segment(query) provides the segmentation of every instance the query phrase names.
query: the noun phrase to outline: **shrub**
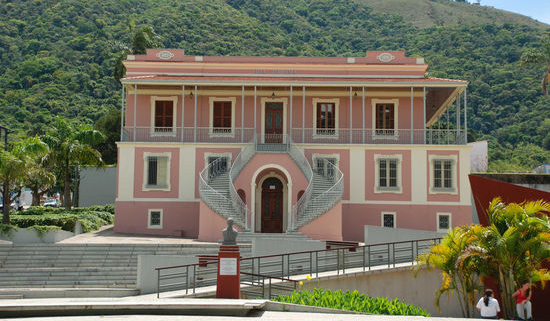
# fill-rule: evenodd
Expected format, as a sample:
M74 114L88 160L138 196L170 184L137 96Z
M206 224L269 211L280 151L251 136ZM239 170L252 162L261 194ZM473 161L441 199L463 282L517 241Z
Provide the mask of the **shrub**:
M4 224L0 224L0 235L4 236L8 236L12 233L11 232L17 228L18 227L14 225Z
M35 226L56 226L67 231L73 232L77 221L81 222L83 232L88 232L96 230L104 225L113 224L114 220L114 208L111 204L104 206L94 206L87 208L76 208L69 212L62 208L47 208L39 206L30 208L24 211L16 212L12 212L11 218L11 222L15 227L25 228Z
M426 311L419 307L405 303L397 299L390 300L378 297L374 298L361 294L357 291L352 292L348 291L344 293L340 290L336 291L326 290L317 288L312 291L293 291L290 295L284 296L281 295L273 299L273 301L321 307L366 313L393 315L407 315L430 316Z

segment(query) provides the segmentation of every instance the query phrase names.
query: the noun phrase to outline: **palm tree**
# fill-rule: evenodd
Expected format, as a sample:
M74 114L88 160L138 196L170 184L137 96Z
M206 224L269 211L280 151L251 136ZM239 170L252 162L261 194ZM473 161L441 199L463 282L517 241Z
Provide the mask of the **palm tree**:
M122 50L121 54L115 64L114 78L118 81L125 75L126 70L122 62L129 55L145 54L147 48L156 48L160 46L160 37L157 35L152 27L145 25L135 30L135 25L131 21L130 27L131 37L131 41L129 45L123 44L119 44Z
M26 175L24 179L24 185L32 190L32 205L36 206L40 205L40 200L43 195L55 185L56 179L55 175L41 164L41 160L32 160L27 169Z
M14 198L10 196L11 190L22 185L23 180L26 176L28 165L33 157L38 157L45 154L48 149L46 145L35 136L15 145L10 151L0 150L0 181L4 183L3 196L6 205L3 209L2 222L4 224L10 224L10 219L9 215L10 205Z
M41 139L49 146L50 150L45 160L47 164L54 165L61 169L64 181L64 188L63 205L67 210L71 210L71 198L70 187L71 183L70 170L71 166L78 165L102 165L102 161L101 154L91 146L104 141L104 135L100 132L93 129L90 125L82 124L75 128L61 117L58 117L54 123L54 127L45 134Z
M442 276L442 283L440 288L435 293L434 304L440 310L440 297L445 293L449 294L454 291L457 295L463 317L468 317L473 316L473 308L475 304L476 296L479 282L477 277L474 260L465 258L462 256L466 248L471 245L472 240L470 227L459 227L450 231L442 240L440 244L435 245L430 248L429 252L422 254L417 258L418 264L415 268L416 273L423 266L430 268L440 268Z
M494 198L487 209L489 224L486 228L477 229L473 234L475 239L471 246L465 250L464 257L474 257L478 260L477 265L481 274L489 276L498 281L500 286L500 297L505 317L514 317L515 305L511 294L520 286L522 280L541 281L543 286L545 281L550 279L550 274L547 270L542 268L542 263L550 258L550 224L547 216L540 212L550 212L550 204L540 201L525 202L521 204L511 203L507 205L503 204L500 198Z
M548 96L548 83L550 80L550 33L545 33L547 34L543 35L540 48L530 48L525 51L522 55L520 62L520 66L530 65L541 66L544 70L543 76L541 81L543 93Z

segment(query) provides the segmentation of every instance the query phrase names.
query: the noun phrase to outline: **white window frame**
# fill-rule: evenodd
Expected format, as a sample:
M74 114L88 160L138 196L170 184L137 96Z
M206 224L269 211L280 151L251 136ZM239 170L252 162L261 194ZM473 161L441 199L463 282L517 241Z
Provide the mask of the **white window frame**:
M221 157L225 157L226 158L228 163L227 162L228 170L229 170L232 164L232 155L234 155L230 152L221 153L205 152L204 155L204 159L205 169L209 164L209 158L213 157L217 157L217 158Z
M436 215L436 224L437 232L440 233L445 233L449 232L452 228L452 213L441 212L437 212ZM441 229L440 226L440 217L442 216L448 216L449 220L449 228L447 229Z
M339 133L339 112L340 98L325 99L327 98L312 98L313 120L313 124L312 128L313 128L312 138L315 139L328 139L326 138L338 139ZM323 102L330 103L334 103L335 109L335 120L334 134L317 134L317 104L320 103L325 103Z
M177 133L176 129L177 119L177 109L178 96L151 96L150 100L151 102L151 136L168 136L175 137ZM173 101L173 121L172 130L168 132L155 132L155 117L156 101Z
M148 221L147 223L148 229L162 229L163 227L163 209L148 209ZM159 212L160 214L160 225L151 225L151 216L153 212Z
M170 174L171 168L171 159L172 153L170 152L155 153L149 152L143 152L144 166L144 173L143 178L142 191L171 191L171 181L170 183L171 178ZM165 186L161 186L157 187L149 185L147 185L148 176L149 168L149 164L148 157L167 157L166 174L166 179L167 181Z
M372 119L372 139L388 139L397 140L399 136L398 129L398 123L399 99L395 98L396 99L371 99ZM385 135L377 134L376 129L376 104L394 104L394 135Z
M402 162L403 154L374 154L375 168L375 176L374 193L402 193L403 190L402 185ZM393 159L397 160L397 187L383 187L379 185L380 179L380 159Z
M235 138L235 115L236 97L209 97L209 137L230 137ZM227 101L231 102L231 126L230 131L226 132L214 132L213 122L214 114L214 102L218 101L227 102Z
M457 169L457 163L458 159L457 155L429 155L429 175L430 183L429 181L430 190L429 188L430 194L451 194L455 195L458 194L457 181L458 176ZM452 176L451 180L452 186L451 188L441 187L435 187L434 184L435 175L434 171L435 165L435 161L451 161L451 170ZM443 173L442 171L442 180L444 180Z
M384 215L391 215L393 216L393 220L394 226L391 228L397 228L396 216L396 212L381 212L381 227L383 227L390 228L385 226L384 225Z
M340 155L339 153L333 154L327 154L313 153L312 156L312 168L314 172L317 172L318 167L317 166L317 160L318 158L329 159L335 159L335 163L334 166L339 169ZM326 167L325 170L326 172Z

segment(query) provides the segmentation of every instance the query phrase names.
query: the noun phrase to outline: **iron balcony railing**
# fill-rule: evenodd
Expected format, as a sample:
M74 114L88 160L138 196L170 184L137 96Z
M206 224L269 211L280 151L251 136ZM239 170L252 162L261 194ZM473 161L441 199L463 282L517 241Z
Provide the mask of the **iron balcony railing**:
M466 139L465 130L447 129L399 129L395 130L383 129L355 129L343 128L335 129L293 128L290 134L260 134L258 129L258 143L281 147L283 145L287 145L291 139L293 143L304 144L359 144L384 145L391 144L414 145L422 144L431 145L466 145ZM178 127L163 127L159 128L145 127L135 127L128 126L123 129L121 141L128 142L171 142L222 143L245 143L254 139L254 128L222 128L188 127L184 128Z
M398 264L405 263L413 264L419 254L426 253L430 247L441 242L441 238L415 240L367 245L348 246L323 250L307 251L243 258L240 265L241 277L241 282L244 286L248 285L257 286L267 279L279 279L278 282L282 282L294 276L307 274L318 277L321 272L333 271L337 274L344 273L348 270L358 268L363 271L370 270L375 267L394 267ZM201 263L155 268L157 275L157 297L160 297L160 293L170 291L185 291L186 295L195 293L198 288L217 285L217 260L213 259ZM260 292L256 292L255 297L259 296ZM265 291L260 293L265 296Z

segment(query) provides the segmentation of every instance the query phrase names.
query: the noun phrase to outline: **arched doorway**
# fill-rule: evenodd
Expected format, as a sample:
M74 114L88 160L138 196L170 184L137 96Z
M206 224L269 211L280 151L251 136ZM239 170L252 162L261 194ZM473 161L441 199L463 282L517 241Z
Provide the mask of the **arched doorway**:
M265 180L262 185L261 200L261 233L283 233L283 184L277 177L270 177Z

